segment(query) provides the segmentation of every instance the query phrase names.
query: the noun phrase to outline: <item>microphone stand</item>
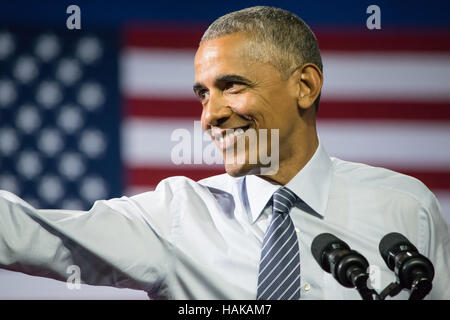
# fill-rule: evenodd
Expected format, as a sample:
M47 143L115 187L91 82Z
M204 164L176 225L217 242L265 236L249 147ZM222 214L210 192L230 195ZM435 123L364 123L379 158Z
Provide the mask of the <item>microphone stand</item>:
M360 268L356 267L349 268L347 272L349 275L352 283L356 288L363 300L380 300L380 296L379 295L375 290L371 289L368 288L367 284L369 277L369 276L366 272L362 272Z
M351 281L357 290L363 300L385 300L387 296L393 297L399 294L404 287L398 282L392 282L379 294L373 289L368 288L367 283L368 283L369 275L366 273L361 271L361 269L356 267L350 268L347 272L350 277ZM421 300L431 291L432 285L430 279L426 277L419 274L413 282L410 293L409 300Z
M421 273L419 273L414 280L411 287L411 291L410 295L409 300L421 300L431 291L432 287L432 280L431 280L425 275Z
M426 295L431 291L432 287L432 283L429 278L425 277L417 277L413 282L411 289L410 295L408 300L423 300ZM399 294L404 287L398 282L392 282L378 295L379 299L374 300L384 300L388 296L393 297Z
M386 300L384 299L388 296L393 297L400 293L403 288L402 287L399 283L395 282L392 282L383 290L379 296L380 298L380 300Z

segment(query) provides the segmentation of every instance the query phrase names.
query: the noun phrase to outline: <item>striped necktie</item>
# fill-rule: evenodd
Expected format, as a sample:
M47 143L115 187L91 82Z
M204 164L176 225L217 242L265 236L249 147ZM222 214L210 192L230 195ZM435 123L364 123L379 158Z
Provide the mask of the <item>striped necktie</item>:
M295 194L286 187L282 187L273 194L273 211L272 220L264 238L260 262L258 279L257 300L298 300L300 297L300 258L298 241L294 226L289 214L290 210L297 198Z

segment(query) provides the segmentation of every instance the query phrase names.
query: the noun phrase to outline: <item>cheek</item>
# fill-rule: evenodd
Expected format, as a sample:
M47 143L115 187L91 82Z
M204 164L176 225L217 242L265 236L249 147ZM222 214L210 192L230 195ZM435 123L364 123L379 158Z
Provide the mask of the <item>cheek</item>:
M279 128L285 128L290 126L296 123L298 115L298 107L295 99L291 99L288 96L279 94L279 95L274 97L271 101L270 107L272 111L271 112L271 122L274 124L273 127L277 126Z
M253 95L249 94L241 94L230 97L229 104L233 111L240 115L248 120L254 121L258 124L260 124L263 118L261 112L264 106L258 98Z
M235 94L233 95L229 95L228 94L226 103L236 112L245 113L246 110L249 109L252 104L251 97L250 95L244 94Z

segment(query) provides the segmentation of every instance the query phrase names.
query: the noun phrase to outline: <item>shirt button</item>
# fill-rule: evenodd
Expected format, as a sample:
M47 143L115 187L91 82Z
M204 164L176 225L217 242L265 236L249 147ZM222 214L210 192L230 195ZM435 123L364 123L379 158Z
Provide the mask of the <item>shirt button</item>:
M306 283L304 286L304 291L306 292L310 290L311 288L309 283Z
M297 228L295 228L295 232L298 233L301 231Z

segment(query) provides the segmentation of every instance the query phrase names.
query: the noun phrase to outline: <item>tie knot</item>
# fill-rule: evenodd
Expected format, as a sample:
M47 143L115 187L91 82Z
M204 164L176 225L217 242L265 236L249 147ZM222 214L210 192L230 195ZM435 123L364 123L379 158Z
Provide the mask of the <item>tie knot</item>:
M291 208L294 204L297 198L297 197L292 191L285 187L282 187L276 191L273 195L273 210L278 212L282 214L285 213L289 213L289 212Z

